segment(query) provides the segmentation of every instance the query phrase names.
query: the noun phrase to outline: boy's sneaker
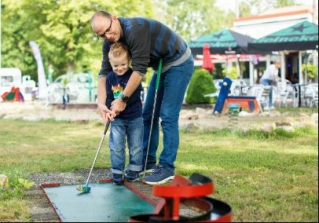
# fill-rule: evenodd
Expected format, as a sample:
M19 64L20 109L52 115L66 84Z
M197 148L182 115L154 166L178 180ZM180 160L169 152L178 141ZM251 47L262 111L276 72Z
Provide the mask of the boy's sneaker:
M124 183L122 174L113 174L113 183L116 185L123 185Z
M148 164L146 165L146 169L145 173L153 173L154 172L156 168L156 164ZM139 172L139 176L140 175L144 174L144 164L143 167L142 166L143 169Z
M125 174L125 180L128 181L135 181L139 179L139 173L140 172L136 171L127 170Z
M170 170L166 169L159 165L158 165L155 170L151 175L144 178L143 181L145 183L150 185L154 185L163 184L170 180L174 179L174 172Z

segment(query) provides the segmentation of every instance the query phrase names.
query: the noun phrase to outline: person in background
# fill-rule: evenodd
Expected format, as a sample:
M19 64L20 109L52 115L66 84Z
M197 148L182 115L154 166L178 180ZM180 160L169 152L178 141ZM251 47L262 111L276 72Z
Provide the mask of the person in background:
M111 162L112 167L111 170L114 184L121 185L123 184L123 180L132 181L137 180L142 169L143 150L142 149L143 131L142 104L140 94L142 87L140 84L137 89L134 91L129 100L127 100L125 109L115 117L111 123L110 138L109 142ZM132 73L132 69L129 67L130 63L129 53L125 45L121 43L116 43L111 45L108 56L113 71L109 73L106 83L106 91L107 93L106 104L109 109L113 101L120 97L126 86ZM125 153L126 145L126 140L128 144L129 156L129 162L126 170L125 170L126 151Z
M144 178L142 182L152 185L164 183L174 178L175 172L175 168L174 163L176 159L179 145L179 131L178 127L179 115L182 105L187 87L192 76L194 68L194 61L190 49L186 43L179 35L164 24L153 19L138 17L128 18L116 16L104 11L99 11L93 14L91 21L91 25L93 32L103 39L103 44L102 48L103 56L102 64L99 76L98 91L98 108L105 123L106 116L110 115L111 120L123 111L127 105L126 101L130 98L135 89L139 86L149 67L153 68L154 72L150 82L143 110L144 131L143 146L143 165L146 171L152 172L152 174ZM126 87L118 99L114 100L110 110L105 105L105 83L108 78L108 74L112 69L109 62L108 54L110 46L117 42L122 42L127 46L131 54L133 72L128 82ZM156 155L159 143L160 120L163 133L163 148L158 161ZM162 73L158 74L157 70L161 59L163 63ZM156 78L159 74L161 78L156 92ZM153 106L155 98L155 94L157 95L156 108L153 116ZM151 132L151 121L153 121L153 127Z
M261 78L263 74L261 71L258 71L257 73L257 77L256 84L261 84L260 81Z
M264 72L260 80L260 83L265 86L270 86L269 102L270 109L275 109L274 108L273 95L273 86L276 86L278 81L280 81L280 79L278 75L279 69L281 65L281 62L278 60L274 61L276 62L270 64ZM267 110L269 109L269 108L263 108Z

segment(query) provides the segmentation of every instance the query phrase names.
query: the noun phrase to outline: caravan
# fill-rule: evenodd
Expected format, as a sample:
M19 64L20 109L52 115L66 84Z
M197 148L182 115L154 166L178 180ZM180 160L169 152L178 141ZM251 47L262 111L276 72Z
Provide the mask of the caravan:
M22 84L22 73L20 69L16 68L1 68L0 71L0 95L1 95L6 92L10 92L11 88L14 87L16 88L20 88Z
M35 89L36 89L36 85L35 81L31 80L31 76L27 75L22 76L22 73L20 69L16 68L1 68L0 71L0 94L1 98L5 98L4 94L5 95L9 94L10 92L15 94L18 91L22 98L21 100L32 100L32 94ZM14 97L11 99L14 100Z

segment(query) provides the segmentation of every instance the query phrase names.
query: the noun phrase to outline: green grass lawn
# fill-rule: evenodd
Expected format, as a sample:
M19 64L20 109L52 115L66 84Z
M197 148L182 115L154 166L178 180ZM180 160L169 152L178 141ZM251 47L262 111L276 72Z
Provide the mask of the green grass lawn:
M255 131L242 132L225 130L212 132L204 132L200 131L180 133L180 144L176 164L176 174L188 177L195 172L203 174L213 179L215 186L215 190L211 197L228 203L233 208L233 221L256 222L264 221L271 222L318 222L318 132L316 128L309 127L297 129L293 132L286 132L278 130L271 133L263 133ZM30 221L30 215L28 211L28 201L23 199L23 190L15 180L18 176L25 179L31 174L37 172L67 172L90 167L103 133L103 126L99 123L82 124L50 121L32 122L17 120L0 120L0 173L7 175L11 184L10 188L0 188L0 221ZM108 133L95 168L109 168Z

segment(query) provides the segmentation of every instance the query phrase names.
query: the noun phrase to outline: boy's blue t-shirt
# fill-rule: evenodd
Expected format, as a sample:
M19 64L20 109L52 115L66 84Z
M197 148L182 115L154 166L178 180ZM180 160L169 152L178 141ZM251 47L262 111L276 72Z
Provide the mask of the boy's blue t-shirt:
M109 109L111 106L111 102L119 97L124 90L127 84L132 73L132 69L129 69L124 75L120 76L118 76L115 72L111 71L107 76L106 80L106 84L107 98L106 105ZM131 96L128 101L125 110L120 113L116 118L120 118L127 119L136 118L142 116L142 107L141 96L142 86L141 83Z

